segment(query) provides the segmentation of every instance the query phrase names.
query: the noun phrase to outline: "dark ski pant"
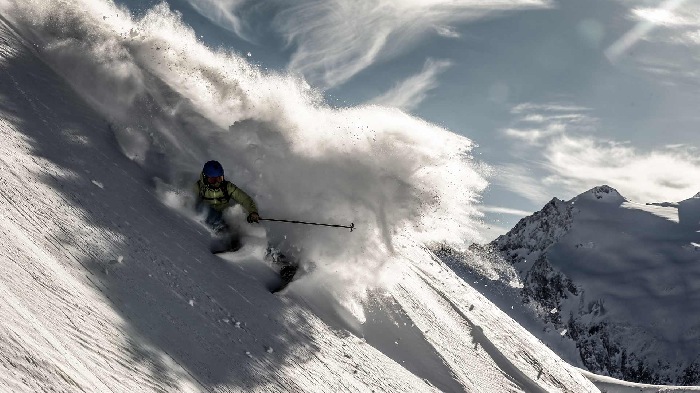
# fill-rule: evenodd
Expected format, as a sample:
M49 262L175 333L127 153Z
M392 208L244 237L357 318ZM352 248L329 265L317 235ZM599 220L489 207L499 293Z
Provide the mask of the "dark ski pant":
M213 208L207 203L201 200L196 207L198 214L206 214L205 223L215 231L220 231L228 228L228 226L225 222L223 218L223 211L219 211Z

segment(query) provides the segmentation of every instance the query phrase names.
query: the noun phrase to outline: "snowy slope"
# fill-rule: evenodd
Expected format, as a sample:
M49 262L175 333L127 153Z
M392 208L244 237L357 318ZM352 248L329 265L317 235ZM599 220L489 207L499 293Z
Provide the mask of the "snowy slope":
M187 30L162 6L132 27L128 15L106 2L17 2L2 0L0 4L0 104L1 162L0 251L2 262L0 314L0 391L52 391L319 391L596 392L595 386L438 261L421 243L435 239L455 240L477 232L470 201L485 183L470 162L450 161L464 154L469 142L402 114L377 108L343 112L321 107L287 114L284 104L302 109L319 99L289 78L261 75L237 58L211 52L193 42ZM263 214L307 214L308 219L357 218L357 233L242 225L244 249L220 258L209 253L210 235L190 212L185 193L203 160L220 155L239 181L260 200ZM269 241L314 270L293 284L283 296L271 295L264 286L272 274L261 259ZM191 72L208 77L195 83L156 56L182 43L177 61L191 61ZM326 126L345 124L341 134L304 134L299 123L318 121L305 115L326 113ZM432 230L430 219L452 208L456 222L441 220L451 231ZM261 97L247 92L257 82L267 89ZM390 119L411 133L381 126ZM458 197L445 198L454 187L462 187ZM449 170L451 181L434 175ZM240 211L227 218L240 224ZM371 191L357 195L356 185Z
M560 337L540 335L552 345L558 346L560 354L594 372L636 382L689 385L700 385L700 318L700 236L699 197L694 197L678 203L640 204L629 201L611 187L601 186L590 190L569 201L552 200L544 209L524 219L510 232L491 243L489 248L513 265L521 282L522 289L519 294L525 302L534 306L546 324L543 328L568 338L576 345L576 354L566 353Z
M148 182L138 167L120 153L104 121L72 95L69 88L55 79L44 65L29 57L13 57L18 62L3 79L3 94L14 98L4 100L2 172L3 291L2 328L3 391L34 391L44 389L107 391L297 390L313 390L320 385L332 390L377 388L391 390L429 390L429 386L357 338L338 336L314 316L273 296L238 266L223 263L208 253L208 235L162 205L148 190Z
M604 392L627 393L691 393L700 391L700 387L686 386L653 385L627 382L609 377L593 374L587 371L581 370L581 371L586 377L590 379Z

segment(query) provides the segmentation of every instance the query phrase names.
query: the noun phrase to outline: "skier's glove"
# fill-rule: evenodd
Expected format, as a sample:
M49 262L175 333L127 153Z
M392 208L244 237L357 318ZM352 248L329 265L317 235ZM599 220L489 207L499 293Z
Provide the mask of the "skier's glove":
M260 218L259 214L255 212L248 214L247 221L249 223L258 223Z

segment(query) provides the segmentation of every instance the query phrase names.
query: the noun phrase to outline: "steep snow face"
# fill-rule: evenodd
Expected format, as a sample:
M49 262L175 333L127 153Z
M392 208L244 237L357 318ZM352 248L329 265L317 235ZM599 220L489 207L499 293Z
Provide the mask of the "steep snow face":
M642 205L630 202L608 185L592 189L567 202L554 200L532 216L524 219L510 232L492 242L490 246L516 267L523 282L522 299L537 305L543 320L576 342L582 363L592 371L633 381L665 383L698 384L700 379L697 355L700 349L700 272L698 198L691 198L678 204Z
M627 382L609 377L596 375L586 371L582 371L587 377L594 381L601 390L605 392L628 393L657 393L661 392L668 393L689 393L700 392L700 386L683 386L655 385Z
M219 258L209 252L210 235L181 206L176 187L152 176L172 159L195 160L185 154L163 158L162 151L203 153L217 140L212 133L197 134L178 122L195 119L191 101L174 93L162 79L147 76L150 98L122 106L127 97L119 91L140 83L129 64L107 62L99 79L90 65L106 59L93 56L96 44L119 59L128 55L102 40L99 31L80 23L86 13L114 10L100 2L56 2L55 15L44 15L46 2L31 2L37 17L48 17L47 25L34 25L6 1L0 1L0 137L0 199L0 258L2 262L0 314L0 391L25 392L45 391L272 392L302 391L493 392L598 392L591 383L472 288L466 285L422 246L420 230L392 237L397 252L367 248L378 244L360 242L362 252L343 266L356 262L366 270L378 255L388 255L403 262L390 267L398 285L376 286L370 298L340 307L343 280L328 273L303 276L282 296L270 295L265 285L275 274L262 260L270 235L263 226L247 226L242 250ZM411 167L414 176L403 180L391 167L380 173L389 188L379 190L391 201L392 184L409 193L422 176L419 168ZM323 183L331 177L367 176L342 156L339 164L329 161L315 181ZM66 82L48 66L69 72L53 59L71 55L84 80L74 75ZM114 118L105 118L106 102L117 106L122 121L132 115L135 123L116 129ZM308 204L317 208L336 200L309 187ZM305 233L309 240L334 246L335 232ZM339 142L330 134L328 144L314 145L318 155L335 154ZM256 171L271 174L279 163L273 159L257 161ZM396 131L410 153L417 140ZM277 154L290 154L290 162L298 161L280 138ZM32 40L42 33L60 37L57 41ZM125 85L113 84L114 71L124 77ZM114 88L112 102L97 94ZM247 136L268 135L264 128L256 128ZM468 174L477 185L483 181L473 169ZM449 162L443 164L456 171L466 164ZM432 147L417 146L429 155ZM193 116L179 118L181 110ZM383 232L373 226L375 238Z
M532 262L538 258L543 252L568 232L571 226L574 212L573 204L554 198L540 211L519 221L514 228L505 235L499 236L492 244L513 264Z
M617 190L607 185L604 185L595 187L590 190L583 193L574 198L572 202L583 201L593 201L612 204L621 204L628 201Z
M690 230L695 229L697 230L700 229L700 193L691 198L678 203L678 216L680 224L686 227Z

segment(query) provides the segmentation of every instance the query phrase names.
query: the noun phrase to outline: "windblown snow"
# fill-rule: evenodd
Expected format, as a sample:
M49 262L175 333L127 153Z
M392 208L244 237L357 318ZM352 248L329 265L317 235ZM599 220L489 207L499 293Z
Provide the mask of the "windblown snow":
M471 141L398 111L376 107L336 109L326 105L320 95L293 77L262 72L235 54L206 48L164 4L138 19L107 1L0 1L0 130L2 134L0 228L2 266L0 313L0 390L16 392L51 391L210 391L342 391L595 392L599 389L437 260L424 245L437 241L459 246L480 239L476 203L485 185L484 169L470 158ZM188 192L204 161L217 158L226 168L228 178L256 197L263 216L337 223L355 223L357 231L284 225L247 225L238 209L226 217L242 231L244 248L220 258L209 253L210 234L191 212ZM264 284L275 274L261 261L268 243L299 261L306 272L281 295L270 294Z

